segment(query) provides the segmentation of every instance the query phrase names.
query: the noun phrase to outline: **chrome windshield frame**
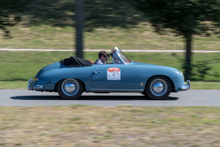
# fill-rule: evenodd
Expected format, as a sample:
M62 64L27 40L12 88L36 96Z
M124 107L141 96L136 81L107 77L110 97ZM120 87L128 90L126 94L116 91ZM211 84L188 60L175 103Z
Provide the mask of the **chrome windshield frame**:
M120 50L122 49L118 49L116 53L113 54L113 56L114 57L115 54L117 58L118 57L119 60L124 64L128 64L130 63L126 63L122 58L120 54L121 52L123 56L127 58L130 62L131 64L132 61ZM114 62L114 58L113 58L113 62Z

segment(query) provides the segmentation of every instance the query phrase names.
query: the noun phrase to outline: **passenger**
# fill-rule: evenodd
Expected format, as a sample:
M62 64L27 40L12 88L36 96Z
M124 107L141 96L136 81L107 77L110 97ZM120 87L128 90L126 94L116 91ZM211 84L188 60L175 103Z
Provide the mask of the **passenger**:
M99 56L99 60L98 58L94 64L105 64L105 62L106 62L109 55L105 52L107 51L100 51L98 55Z
M115 56L114 57L114 63L119 64L120 64L120 60ZM111 55L113 59L113 54L117 52L117 50L115 49L110 50L112 51Z

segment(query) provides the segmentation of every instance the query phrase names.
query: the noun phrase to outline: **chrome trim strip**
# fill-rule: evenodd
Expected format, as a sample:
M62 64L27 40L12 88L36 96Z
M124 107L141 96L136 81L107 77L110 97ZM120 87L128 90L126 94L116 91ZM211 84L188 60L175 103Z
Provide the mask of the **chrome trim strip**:
M32 85L33 81L31 77L28 81L28 90L39 90L43 89L43 86L41 85Z
M188 83L189 88L191 88L190 80L187 80L187 85Z
M191 87L190 80L187 80L187 82L184 86L180 86L178 90L179 91L185 91L190 89Z
M31 85L30 88L32 90L39 90L43 89L43 86L41 85Z
M28 90L30 90L30 86L33 81L31 77L28 81Z
M141 89L98 89L92 88L94 89L90 89L89 91L94 92L142 92L145 90Z

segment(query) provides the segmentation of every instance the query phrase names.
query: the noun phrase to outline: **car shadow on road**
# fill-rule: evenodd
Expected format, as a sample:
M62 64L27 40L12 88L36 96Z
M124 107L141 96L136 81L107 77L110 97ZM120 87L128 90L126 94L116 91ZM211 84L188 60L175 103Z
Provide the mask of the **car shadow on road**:
M30 95L26 96L16 96L10 97L11 99L18 100L63 100L58 96L51 96L45 95L35 96Z
M78 99L75 100L80 101L102 101L100 100L105 101L118 101L135 100L144 100L153 101L157 101L157 100L153 100L148 98L144 96L105 96L99 95L101 96L93 95L84 95L86 96L82 96ZM29 96L15 96L11 97L11 99L18 100L62 100L66 101L58 96L50 96L46 95L36 96L27 95ZM160 101L174 101L180 99L176 97L168 97L168 99L166 100L158 100Z

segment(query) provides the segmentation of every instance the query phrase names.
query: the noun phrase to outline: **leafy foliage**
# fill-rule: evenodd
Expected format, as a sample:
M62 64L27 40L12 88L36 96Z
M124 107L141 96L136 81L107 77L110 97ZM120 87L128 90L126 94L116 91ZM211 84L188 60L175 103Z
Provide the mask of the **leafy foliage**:
M218 79L220 75L218 74L220 73L214 72L215 73L211 72L213 68L213 64L220 63L218 59L215 59L215 62L214 62L211 60L196 61L196 63L191 66L194 68L192 75L193 73L193 80L198 81L204 81L206 76L211 76L216 78L217 79Z
M177 35L194 34L200 35L204 34L206 35L210 35L210 31L216 33L220 33L219 27L220 25L220 1L218 0L164 0L132 0L133 3L137 10L141 11L147 16L157 32L162 32L170 30Z
M29 3L29 0L0 0L0 29L4 31L5 37L10 37L10 33L7 27L15 26L17 23L21 21L21 17L20 12L23 12L25 10L25 6Z
M136 9L144 13L148 18L152 25L155 29L155 31L159 33L163 32L170 31L177 35L184 36L186 44L186 50L185 69L185 74L187 79L191 79L191 73L192 69L191 60L192 56L191 52L192 48L192 43L193 35L204 35L208 36L212 33L220 33L220 0L163 0L130 0Z
M205 81L205 77L210 77L208 78L212 77L216 82L219 77L220 77L220 73L215 71L213 71L213 67L217 67L215 66L220 63L220 59L212 58L214 59L210 59L202 60L201 59L194 62L193 62L191 67L190 67L192 71L191 75L192 77L192 79L190 80L197 81ZM182 62L181 68L183 69L187 68L185 62L185 60L179 57L176 53L172 53L172 56L176 58L181 64ZM185 74L184 76L186 76Z
M139 23L143 18L142 14L129 5L129 3L123 0L84 0L83 7L84 5L84 21L85 31L91 31L95 28L99 28L100 27L104 28L119 27L127 27L135 25ZM29 6L28 5L29 10L23 15L30 16L27 24L32 25L40 25L44 24L59 27L74 26L75 20L75 1L73 0L32 0Z

